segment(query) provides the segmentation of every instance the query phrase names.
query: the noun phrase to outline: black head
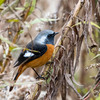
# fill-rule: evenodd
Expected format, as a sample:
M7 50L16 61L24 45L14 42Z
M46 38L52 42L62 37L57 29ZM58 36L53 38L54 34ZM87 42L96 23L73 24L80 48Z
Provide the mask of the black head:
M55 32L51 30L46 30L42 31L38 34L34 40L36 42L44 44L53 44L54 46L54 38L57 33L58 35L58 32Z

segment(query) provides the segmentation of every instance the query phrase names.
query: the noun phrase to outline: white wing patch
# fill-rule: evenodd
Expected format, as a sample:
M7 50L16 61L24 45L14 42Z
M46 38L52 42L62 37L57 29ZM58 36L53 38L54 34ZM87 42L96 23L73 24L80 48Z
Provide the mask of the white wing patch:
M26 54L25 52L24 57L32 57L34 54L28 51L26 51Z

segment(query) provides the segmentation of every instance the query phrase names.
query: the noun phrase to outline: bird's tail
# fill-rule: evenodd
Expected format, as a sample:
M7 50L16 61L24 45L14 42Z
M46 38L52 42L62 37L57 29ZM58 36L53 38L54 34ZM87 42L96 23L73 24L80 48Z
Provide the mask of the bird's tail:
M16 82L18 78L22 73L23 72L22 69L24 67L20 66L19 67L18 71L13 80L15 81L13 82ZM12 91L14 86L10 86L9 92L10 91Z

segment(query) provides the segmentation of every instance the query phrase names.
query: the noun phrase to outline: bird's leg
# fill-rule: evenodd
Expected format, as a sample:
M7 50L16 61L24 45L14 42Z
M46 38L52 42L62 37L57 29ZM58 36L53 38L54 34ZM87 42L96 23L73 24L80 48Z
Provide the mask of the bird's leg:
M32 68L37 75L38 77L35 79L44 79L45 81L45 78L39 75L35 69L33 68Z
M34 68L32 68L37 75L38 76L40 76Z

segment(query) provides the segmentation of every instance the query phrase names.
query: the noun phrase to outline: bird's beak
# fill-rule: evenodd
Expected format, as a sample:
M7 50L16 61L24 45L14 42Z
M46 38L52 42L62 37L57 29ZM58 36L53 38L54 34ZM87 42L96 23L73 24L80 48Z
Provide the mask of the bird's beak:
M55 36L56 35L60 32L55 32Z

